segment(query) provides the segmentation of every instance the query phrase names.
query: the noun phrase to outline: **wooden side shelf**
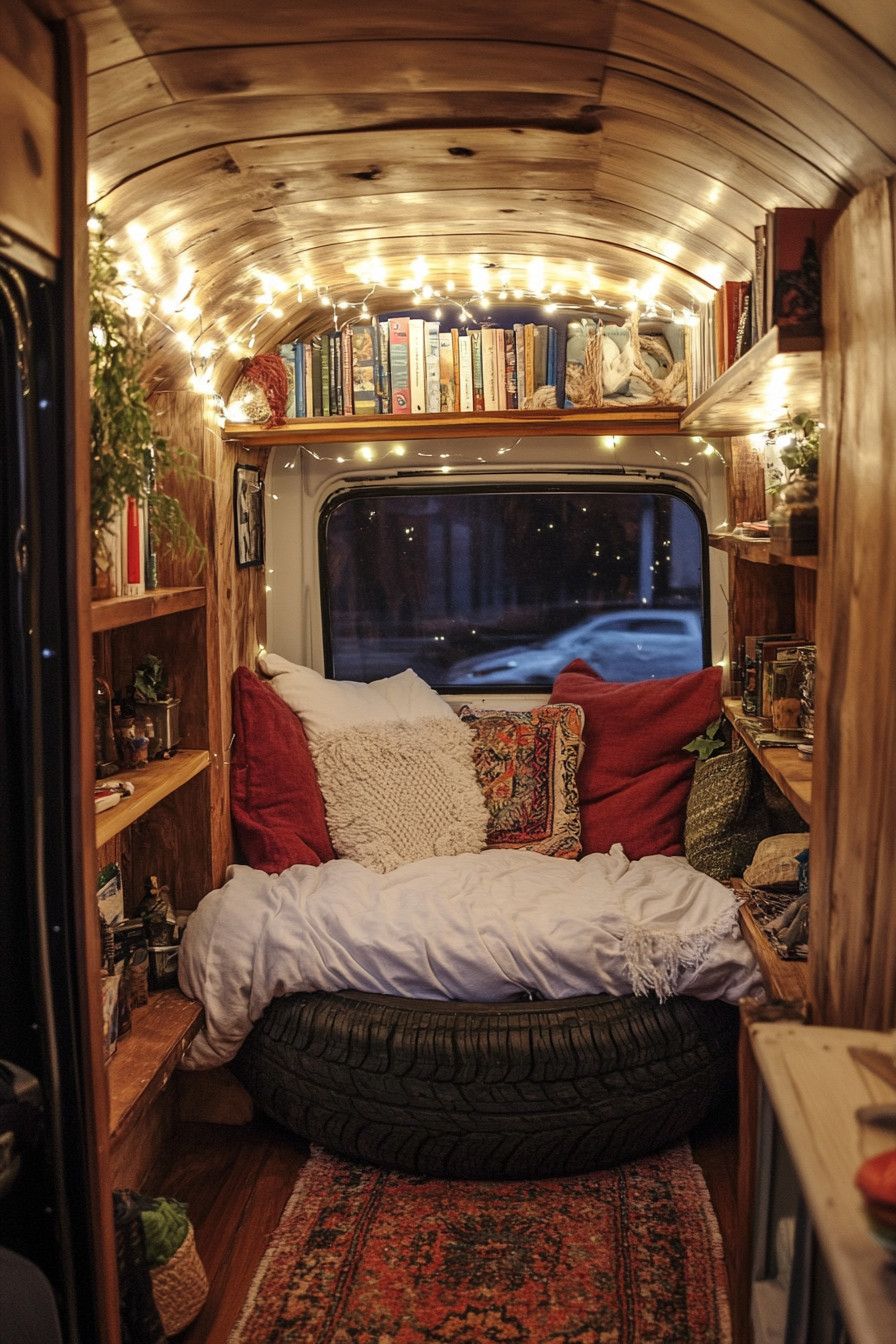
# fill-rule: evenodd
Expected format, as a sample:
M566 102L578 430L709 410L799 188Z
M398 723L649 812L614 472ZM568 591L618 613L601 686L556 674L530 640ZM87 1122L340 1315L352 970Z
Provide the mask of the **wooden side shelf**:
M179 750L171 760L153 761L143 769L124 773L113 778L129 778L135 785L135 793L107 811L96 816L96 844L98 848L105 844L170 794L208 767L210 758L208 750Z
M748 737L743 736L743 740L768 774L772 777L803 819L811 825L811 797L812 761L803 759L795 749L779 748L757 750ZM741 702L735 698L726 698L723 702L726 715L733 725L736 718L743 717Z
M750 909L745 905L740 907L738 914L742 934L758 962L766 991L770 998L789 1000L801 1000L805 1002L808 998L808 963L798 961L785 961L778 957L757 923ZM733 884L735 889L742 888L742 884L736 879Z
M821 362L822 338L794 338L775 327L729 369L701 396L683 411L680 421L681 432L720 435L740 435L768 431L783 420L788 406L795 410L818 411L821 401Z
M639 435L678 434L680 407L647 407L642 410L613 408L577 410L553 409L513 411L360 416L336 416L296 419L274 428L228 422L224 431L226 438L240 440L246 447L307 442L342 442L360 439L369 440L481 437L502 432L535 436L597 434Z
M166 1086L203 1022L203 1010L199 1002L187 999L177 988L150 995L148 1006L134 1011L132 1018L132 1029L118 1044L117 1050L107 1068L110 1098L110 1134L113 1144L131 1130Z
M171 587L152 590L136 596L126 596L101 600L91 604L91 626L93 633L114 629L173 613L206 606L206 593L204 587Z
M750 562L776 565L781 564L799 568L818 570L818 555L786 556L773 553L770 541L760 538L744 538L722 533L711 533L708 538L709 546Z

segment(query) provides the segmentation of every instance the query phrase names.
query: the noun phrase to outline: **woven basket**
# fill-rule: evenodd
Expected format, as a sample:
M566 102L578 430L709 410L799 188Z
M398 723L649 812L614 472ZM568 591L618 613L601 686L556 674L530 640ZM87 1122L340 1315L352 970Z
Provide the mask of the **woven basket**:
M208 1281L195 1245L194 1231L191 1226L183 1243L166 1264L150 1270L154 1298L164 1332L169 1336L178 1334L197 1316L208 1295Z

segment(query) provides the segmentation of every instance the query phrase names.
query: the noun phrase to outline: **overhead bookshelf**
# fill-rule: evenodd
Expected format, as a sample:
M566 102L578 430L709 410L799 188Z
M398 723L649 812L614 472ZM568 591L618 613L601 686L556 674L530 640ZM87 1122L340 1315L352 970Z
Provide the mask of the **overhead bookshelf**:
M135 793L96 817L96 847L101 847L172 793L208 767L210 756L208 750L180 750L169 760L154 760L142 769L122 772L121 778L129 778L135 785Z
M681 413L680 432L730 436L766 432L784 420L788 406L793 411L819 412L821 397L821 356L823 337L789 337L785 331L774 326L763 338L714 382L711 387Z
M744 734L742 739L752 753L806 822L811 823L812 762L803 758L795 748L756 748L748 736ZM723 702L725 715L736 728L736 719L744 717L740 699L727 697Z
M206 602L206 591L204 586L157 588L135 596L123 596L100 600L91 604L91 627L94 634L187 610L203 607Z
M803 569L818 570L818 555L787 556L776 553L769 540L761 538L744 538L722 533L711 533L708 538L709 546L748 561L756 563L777 565L781 564Z
M483 437L500 433L533 436L576 435L649 435L678 433L681 407L614 408L572 410L550 409L511 411L315 417L287 421L284 425L268 429L256 425L228 422L224 429L225 438L240 440L248 447L300 442L317 443L361 440L378 441L405 438L409 439Z

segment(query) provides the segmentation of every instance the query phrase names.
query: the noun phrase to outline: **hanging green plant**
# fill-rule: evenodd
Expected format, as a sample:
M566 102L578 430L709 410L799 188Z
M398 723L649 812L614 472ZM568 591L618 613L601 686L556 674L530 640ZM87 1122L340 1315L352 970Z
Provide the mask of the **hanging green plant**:
M157 488L157 477L172 470L182 479L194 479L200 475L195 456L155 433L141 376L147 352L143 325L128 312L116 256L101 227L90 234L91 483L90 520L94 559L99 569L107 569L110 562L105 531L130 498L149 501L150 531L158 548L196 562L199 571L205 563L206 549L176 498Z
M777 427L776 436L781 442L780 459L787 477L769 486L769 493L776 494L798 480L816 481L819 469L820 435L821 424L806 413L790 414L788 409L788 420Z

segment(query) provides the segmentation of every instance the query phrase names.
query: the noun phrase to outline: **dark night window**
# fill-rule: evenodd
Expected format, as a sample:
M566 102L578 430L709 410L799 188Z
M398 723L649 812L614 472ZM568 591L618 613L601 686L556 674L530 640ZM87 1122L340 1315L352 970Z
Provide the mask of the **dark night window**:
M578 656L586 660L604 679L627 682L682 674L704 666L703 530L694 506L674 492L530 490L353 492L338 499L321 524L328 673L339 679L370 681L411 667L429 683L443 690L487 691L515 687L549 688L557 671Z

